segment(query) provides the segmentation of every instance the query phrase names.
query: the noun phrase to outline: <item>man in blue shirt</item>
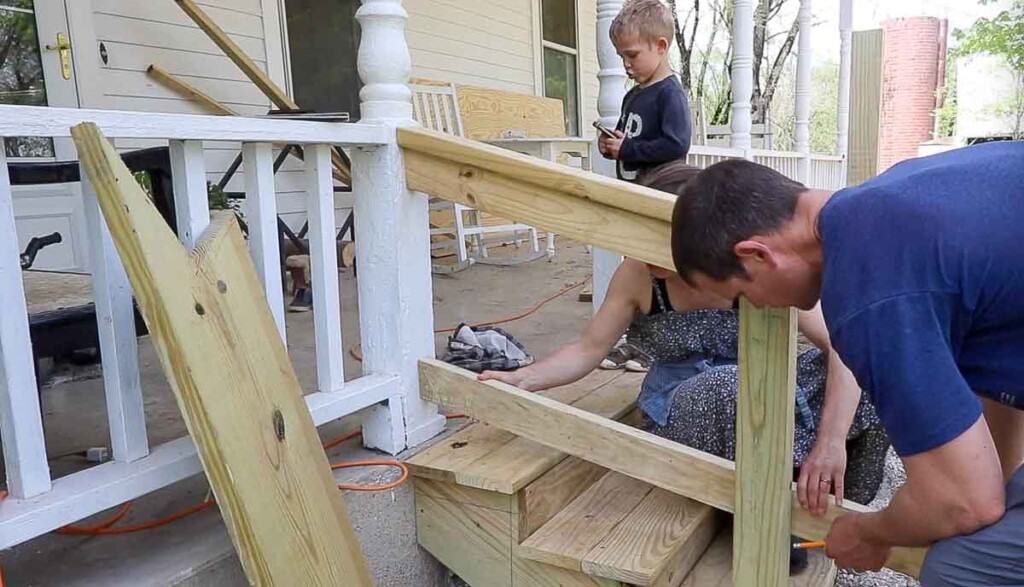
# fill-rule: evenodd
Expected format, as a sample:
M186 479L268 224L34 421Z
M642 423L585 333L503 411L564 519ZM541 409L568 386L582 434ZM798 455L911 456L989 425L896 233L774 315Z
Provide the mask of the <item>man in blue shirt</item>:
M932 546L920 576L924 585L1024 585L1024 351L1024 142L1001 142L970 147L904 162L861 185L834 192L809 189L763 166L739 159L712 165L691 181L675 205L671 245L677 270L693 284L732 298L744 295L755 305L813 307L820 300L833 346L870 396L907 470L908 480L885 511L837 517L826 540L828 553L843 567L878 569L893 546Z

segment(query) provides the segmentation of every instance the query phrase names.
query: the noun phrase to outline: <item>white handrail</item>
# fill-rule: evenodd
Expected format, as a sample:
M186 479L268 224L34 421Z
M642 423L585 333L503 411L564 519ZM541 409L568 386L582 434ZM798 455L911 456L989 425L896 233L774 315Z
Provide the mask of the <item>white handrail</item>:
M108 138L236 141L305 144L328 144L346 146L382 145L389 142L391 135L385 126L366 123L333 123L259 117L219 116L76 109L27 106L0 105L0 136L70 137L70 128L82 122L95 122Z

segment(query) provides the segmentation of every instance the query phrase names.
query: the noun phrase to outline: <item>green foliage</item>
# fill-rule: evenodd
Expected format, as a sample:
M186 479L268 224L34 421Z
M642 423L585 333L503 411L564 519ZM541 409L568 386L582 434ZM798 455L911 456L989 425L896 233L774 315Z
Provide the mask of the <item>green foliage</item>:
M1012 70L1016 81L1014 94L999 102L994 108L993 114L1010 117L1014 122L1013 138L1018 139L1024 137L1024 0L1013 0L1009 8L990 18L979 18L971 27L954 31L954 35L959 44L953 55L959 57L983 53L1002 57ZM980 4L990 4L993 0L980 0Z
M957 69L955 59L947 59L946 66L945 85L936 91L937 98L942 104L935 112L937 127L937 137L950 137L955 135L957 118Z
M1018 73L1024 72L1024 0L1013 0L1009 8L992 18L980 18L969 28L955 30L954 35L959 45L953 54L958 57L982 53L987 53L1004 57L1011 67ZM982 0L981 4L989 4L992 0Z

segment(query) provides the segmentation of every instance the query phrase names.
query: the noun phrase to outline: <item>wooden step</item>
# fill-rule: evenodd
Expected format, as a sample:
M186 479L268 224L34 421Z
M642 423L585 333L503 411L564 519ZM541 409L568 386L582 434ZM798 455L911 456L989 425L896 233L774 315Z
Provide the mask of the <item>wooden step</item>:
M732 531L726 528L717 536L686 578L680 587L733 587L731 572L732 558ZM790 586L795 587L830 587L834 584L836 576L836 567L824 554L821 550L814 550L809 553L809 566L800 574L790 577Z
M520 557L599 577L637 585L678 585L705 551L718 529L720 520L713 508L657 488L619 473L608 472L518 546L516 553Z

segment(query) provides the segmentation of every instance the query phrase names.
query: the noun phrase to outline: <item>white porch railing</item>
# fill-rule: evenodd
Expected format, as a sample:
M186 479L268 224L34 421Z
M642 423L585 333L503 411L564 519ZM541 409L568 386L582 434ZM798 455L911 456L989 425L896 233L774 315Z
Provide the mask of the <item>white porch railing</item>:
M405 392L416 389L416 381L402 383L404 374L373 357L405 354L400 342L374 333L383 314L401 320L402 311L394 297L380 294L397 281L398 264L384 265L363 255L362 267L379 266L360 273L359 288L363 348L370 348L362 376L346 382L342 368L344 349L340 313L333 182L329 147L336 144L356 152L353 187L357 210L369 217L389 190L407 198L423 198L399 190L405 184L382 185L378 177L395 177L394 162L378 156L390 146L395 147L394 128L385 124L344 124L251 118L197 116L8 106L0 106L0 319L0 353L3 361L0 418L9 497L0 502L0 550L201 472L195 448L187 436L150 449L146 431L130 286L87 180L82 183L93 264L93 280L113 460L55 480L50 477L35 378L9 180L1 142L4 136L69 136L69 127L84 121L96 122L109 138L169 139L178 232L187 244L199 236L209 222L203 140L242 142L250 248L283 338L285 334L271 144L305 144L310 246L314 300L314 324L318 390L305 398L317 426L377 404L383 404L364 422L366 443L393 453L406 447L408 427L424 423L404 412ZM382 233L366 227L359 229L361 254L394 245L375 242ZM426 246L421 251L403 251L429 271ZM428 314L431 300L428 280L417 311ZM432 341L430 320L418 322L421 339Z
M751 149L750 157L753 161L771 168L794 180L800 181L811 188L827 190L837 190L846 186L845 175L845 167L843 157L830 155L810 154L809 178L804 179L800 177L800 162L804 156L797 152ZM702 146L692 146L687 158L688 163L702 168L730 158L744 158L744 150L737 148Z
M812 154L810 160L809 178L807 184L813 188L829 190L836 190L846 187L846 165L843 157L839 156Z

